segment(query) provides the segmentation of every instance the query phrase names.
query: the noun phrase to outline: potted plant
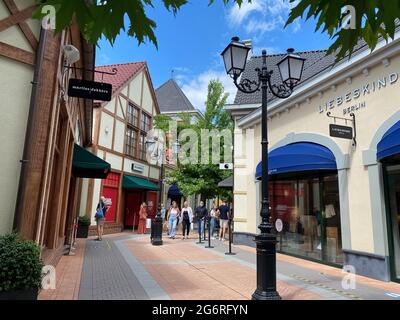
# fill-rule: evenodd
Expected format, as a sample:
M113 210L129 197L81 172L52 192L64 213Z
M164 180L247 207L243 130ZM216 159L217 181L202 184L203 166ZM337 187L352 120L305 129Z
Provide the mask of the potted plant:
M32 241L24 240L20 238L17 234L0 235L0 300L37 300L38 293L41 288L43 275L42 273L43 263L40 258L40 247Z
M77 238L88 238L89 230L90 224L91 226L91 221L89 217L87 216L82 216L80 217L79 217L78 221Z

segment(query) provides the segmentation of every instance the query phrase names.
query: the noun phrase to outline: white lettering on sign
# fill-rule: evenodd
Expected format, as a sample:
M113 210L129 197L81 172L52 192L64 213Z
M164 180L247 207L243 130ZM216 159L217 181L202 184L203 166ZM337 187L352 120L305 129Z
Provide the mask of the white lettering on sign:
M365 84L360 87L353 90L326 102L323 104L319 105L318 110L321 114L333 109L341 106L345 103L349 103L354 102L360 98L369 95L374 92L379 91L385 88L398 82L399 78L399 74L395 72L374 81ZM360 103L354 103L354 105L347 107L343 110L343 114L347 114L356 111L360 109L365 108L366 104L365 101Z

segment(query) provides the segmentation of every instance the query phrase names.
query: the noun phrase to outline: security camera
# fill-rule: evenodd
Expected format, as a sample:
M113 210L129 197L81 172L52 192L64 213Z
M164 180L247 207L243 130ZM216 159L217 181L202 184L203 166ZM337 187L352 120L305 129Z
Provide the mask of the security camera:
M73 64L80 60L80 53L78 49L72 45L66 45L63 47L64 55L65 59L67 64Z
M221 170L232 170L233 168L233 163L222 163L219 165L220 169Z

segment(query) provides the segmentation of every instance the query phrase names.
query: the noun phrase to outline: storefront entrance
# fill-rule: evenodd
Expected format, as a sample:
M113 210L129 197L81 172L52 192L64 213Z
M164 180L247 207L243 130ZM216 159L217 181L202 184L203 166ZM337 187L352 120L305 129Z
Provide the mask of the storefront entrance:
M126 198L125 215L124 228L129 229L136 230L139 222L139 216L140 206L143 201L143 193L141 192L128 192Z
M308 174L298 179L290 178L274 177L270 184L270 204L273 222L279 219L283 222L283 227L282 231L278 233L278 250L284 253L296 255L329 263L338 264L343 264L343 259L341 239L339 194L337 173L318 175ZM301 177L301 172L296 174Z
M278 251L327 263L339 265L343 265L343 254L342 249L338 174L335 156L329 149L324 146L309 142L299 142L282 146L269 152L269 196L272 220L274 225L279 218L283 229L277 232L278 240ZM262 163L256 167L256 179L261 179Z
M398 156L397 164L392 164L394 161L390 159L385 161L384 169L385 175L385 188L388 229L389 241L389 245L391 264L391 276L393 281L400 282L400 156Z

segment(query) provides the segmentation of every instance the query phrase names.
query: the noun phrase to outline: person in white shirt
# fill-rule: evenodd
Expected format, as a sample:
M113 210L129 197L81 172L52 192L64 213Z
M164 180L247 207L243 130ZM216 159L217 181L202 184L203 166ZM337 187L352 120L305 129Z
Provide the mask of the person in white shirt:
M193 221L193 212L191 207L189 207L188 202L189 201L185 201L184 204L184 205L181 211L182 222L183 238L181 239L188 239L188 238L190 231L191 224Z

